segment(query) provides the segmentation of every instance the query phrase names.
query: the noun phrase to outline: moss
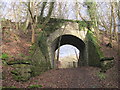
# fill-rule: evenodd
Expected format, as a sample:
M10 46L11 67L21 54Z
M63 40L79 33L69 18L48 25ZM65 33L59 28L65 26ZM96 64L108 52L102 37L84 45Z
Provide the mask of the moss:
M26 81L30 79L31 75L31 70L30 65L22 64L16 64L12 66L15 68L15 69L11 71L12 74L14 79L17 81Z
M25 82L29 80L27 76L25 77L26 76L22 77L24 76L19 76L13 75L13 78L18 82L22 81Z
M38 40L39 49L40 49L42 53L45 57L46 60L48 56L48 52L47 41L47 37L45 33L46 32L42 32L40 35L39 39Z
M21 64L26 64L30 65L31 63L31 61L29 60L17 60L13 61L8 61L7 63L8 65Z
M55 18L50 18L50 19L45 28L44 29L45 33L48 35L58 29L63 25L64 25L65 22L75 22L79 24L79 30L84 29L82 28L89 27L90 28L94 26L93 23L93 21L85 21L87 22L83 21L75 20L61 19ZM42 28L42 26L39 22L38 27L41 28ZM43 18L43 22L44 20L46 18Z
M2 65L7 65L7 61L3 60L2 61Z
M82 21L76 21L79 25L79 30L84 30L84 28L88 28L89 29L93 27L93 22L91 21L86 21L88 22Z
M52 68L50 68L50 63L49 62L41 61L39 63L35 63L34 61L34 64L31 69L32 73L31 75L32 77L40 74Z
M20 88L15 87L17 86L9 86L7 87L2 87L2 90L23 90Z
M105 74L106 71L114 66L114 61L112 60L108 61L103 61L101 64L101 72L104 72Z
M106 76L104 73L98 72L97 75L101 80L103 80L107 77Z
M96 37L92 32L92 31L89 30L88 33L89 33L88 36L89 40L94 44L97 50L96 50L99 54L101 59L102 58L104 57L103 52L99 49L101 48L99 44L99 42Z
M41 88L43 86L41 85L32 85L28 86L28 88Z
M47 43L41 40L41 41L40 45L37 45L36 43L36 48L33 56L32 57L32 64L31 71L32 71L31 75L32 77L40 74L43 72L44 72L50 69L51 65L50 67L50 60L48 60L48 56ZM44 46L47 48L42 47Z
M5 60L9 58L8 54L4 53L0 56L0 59Z
M87 34L87 38L88 42L87 40L88 46L88 51L89 55L88 53L89 57L88 55L89 59L89 65L92 66L96 66L101 67L100 59L104 57L104 56L101 50L100 49L99 43L97 39L93 33L92 31L88 30ZM92 53L91 54L91 52L92 52Z
M11 74L18 75L18 72L15 70L14 70L10 72L13 73Z
M67 22L67 21L60 19L55 19L51 18L50 21L49 21L44 29L45 33L48 35L58 29L66 22Z

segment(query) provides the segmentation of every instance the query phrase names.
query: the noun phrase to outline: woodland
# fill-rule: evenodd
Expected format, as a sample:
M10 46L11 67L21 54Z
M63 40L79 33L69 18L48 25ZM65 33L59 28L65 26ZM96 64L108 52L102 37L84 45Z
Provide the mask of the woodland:
M56 0L52 1L48 0L28 0L24 1L20 0L15 1L10 0L6 1L0 1L0 87L4 89L5 88L119 88L119 70L120 46L120 2L108 0L108 2L101 2L97 0L84 0L84 2L78 1L80 0L61 1ZM39 39L42 32L48 32L44 34L46 35L53 30L57 28L56 24L63 23L63 21L77 22L82 21L83 23L81 27L86 25L88 21L92 21L94 26L94 33L100 45L102 51L106 57L102 59L104 62L104 59L111 60L114 62L114 66L110 66L106 71L100 72L101 69L97 67L91 67L89 66L77 68L55 69L51 69L45 70L39 74L34 75L30 76L28 73L29 79L22 79L24 78L13 76L20 74L14 70L19 66L13 64L17 63L29 65L31 60L36 49L36 44ZM46 41L47 40L41 37L42 41ZM42 49L46 50L46 46L43 46ZM47 51L42 54L46 55ZM57 61L59 59L59 51ZM22 68L27 66L23 66ZM32 72L28 70L28 72Z

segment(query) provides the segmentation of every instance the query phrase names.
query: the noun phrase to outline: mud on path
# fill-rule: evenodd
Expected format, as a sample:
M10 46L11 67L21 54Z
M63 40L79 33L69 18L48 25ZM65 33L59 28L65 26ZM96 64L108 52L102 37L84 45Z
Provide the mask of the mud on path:
M38 76L31 78L29 81L25 82L17 82L12 79L12 77L10 77L6 80L3 81L3 86L14 86L18 88L26 88L31 85L42 85L42 88L104 88L103 82L100 79L97 74L98 71L99 73L99 69L98 68L90 67L76 67L78 68L74 68L58 69L59 70L54 69L46 72Z

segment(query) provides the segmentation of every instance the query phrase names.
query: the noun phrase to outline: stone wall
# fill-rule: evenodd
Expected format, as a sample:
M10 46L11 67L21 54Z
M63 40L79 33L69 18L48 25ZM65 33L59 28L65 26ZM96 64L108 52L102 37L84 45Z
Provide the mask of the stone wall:
M100 49L99 43L96 38L93 32L89 30L87 33L87 40L88 54L88 65L91 66L95 66L100 67L101 65L100 60L103 56L104 58L103 54Z
M32 60L32 67L31 68L32 72L32 76L35 76L41 74L41 73L46 71L50 69L51 67L49 58L48 53L48 48L46 40L46 36L44 32L41 32L39 38L38 36L38 41L35 45L35 47L33 51L34 51L34 53L31 60Z

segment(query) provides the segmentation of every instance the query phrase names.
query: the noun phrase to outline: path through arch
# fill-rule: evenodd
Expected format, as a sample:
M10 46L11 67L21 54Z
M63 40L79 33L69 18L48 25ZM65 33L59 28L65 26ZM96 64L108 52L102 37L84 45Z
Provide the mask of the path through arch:
M62 35L58 37L53 41L51 45L51 50L50 48L52 55L51 53L52 57L51 55L51 62L53 63L51 63L53 67L56 67L55 58L55 52L60 46L68 44L71 45L75 46L81 53L79 56L80 58L80 60L78 60L78 66L84 66L86 64L85 55L85 48L86 50L85 44L81 39L73 35L65 34L66 35ZM59 42L60 40L60 44L59 46Z

